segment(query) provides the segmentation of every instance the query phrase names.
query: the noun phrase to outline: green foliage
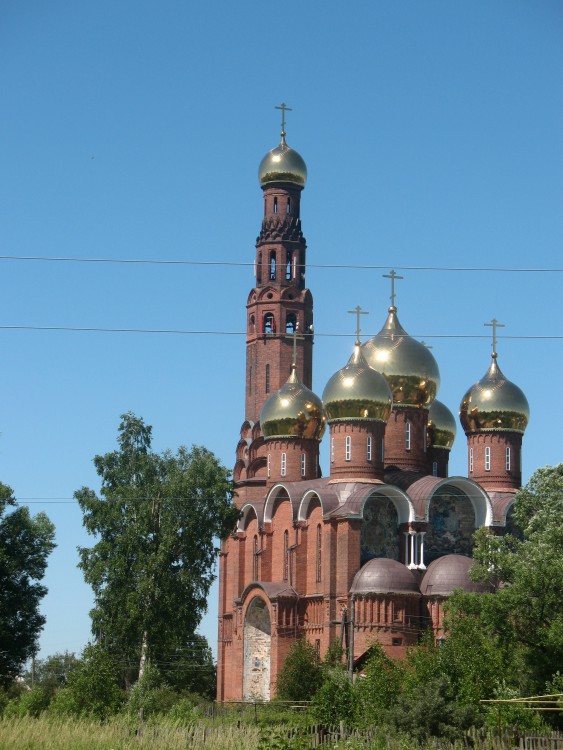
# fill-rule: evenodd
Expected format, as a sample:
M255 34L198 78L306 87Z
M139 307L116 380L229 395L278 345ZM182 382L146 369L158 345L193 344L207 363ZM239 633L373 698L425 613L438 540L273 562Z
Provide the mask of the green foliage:
M143 675L132 688L130 692L127 708L130 715L138 716L142 710L142 717L146 718L165 713L171 709L178 700L178 696L171 687L166 684L157 668L149 663L146 667Z
M71 673L80 664L79 660L74 653L65 652L63 653L57 653L42 660L36 660L35 667L35 683L43 688L51 698L58 688L62 687L66 684ZM26 684L31 685L32 677L31 670L25 673Z
M106 719L119 710L123 702L123 693L119 686L115 669L111 659L100 645L88 645L83 652L80 663L69 676L67 686L58 690L53 699L50 706L50 712L56 715L69 715L89 717L101 720Z
M501 584L489 607L481 613L487 627L499 636L505 648L516 647L527 680L519 689L530 694L541 693L546 681L550 679L555 665L563 664L563 612L561 605L563 594L563 463L555 467L546 467L535 472L526 486L517 493L514 504L514 518L517 528L517 535L501 537L489 536L482 532L476 536L474 555L478 563L474 576L483 579L493 578Z
M363 677L357 679L354 690L356 719L359 725L375 725L385 723L386 719L387 709L396 701L401 689L403 674L401 666L389 658L380 643L376 642L371 646Z
M54 548L54 527L45 514L41 513L32 518L27 507L20 507L8 513L9 509L17 504L12 491L7 485L0 484L0 685L7 686L19 673L23 664L37 650L37 640L45 621L39 610L39 603L48 590L40 582L44 576L49 555Z
M156 663L177 661L194 638L194 633L206 608L207 597L214 577L215 539L224 537L234 526L239 513L231 501L232 487L228 471L203 447L181 448L175 453L154 454L151 450L151 428L131 413L122 416L118 436L119 449L93 459L101 481L101 498L85 487L74 494L83 512L83 523L87 531L98 539L93 548L80 548L80 566L95 595L95 606L91 614L93 631L100 636L107 651L130 665L138 662L142 651ZM135 670L123 675L124 679L135 679ZM196 687L193 675L187 681L192 689Z
M326 726L334 726L342 722L349 727L353 723L354 709L353 690L350 678L344 667L339 665L331 667L326 669L323 683L313 698L312 707L312 713L315 720Z
M36 718L44 711L48 708L50 701L50 694L38 684L30 689L23 691L18 698L11 700L6 707L4 713L5 717L21 717L30 716Z
M311 699L322 683L322 671L320 663L315 647L304 638L300 638L293 646L287 656L278 677L277 686L277 696L280 700L295 701L306 701Z

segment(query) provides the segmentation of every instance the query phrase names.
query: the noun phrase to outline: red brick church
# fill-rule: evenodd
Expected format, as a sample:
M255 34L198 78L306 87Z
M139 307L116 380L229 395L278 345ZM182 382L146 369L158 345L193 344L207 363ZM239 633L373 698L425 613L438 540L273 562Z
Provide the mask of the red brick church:
M312 392L313 297L306 285L306 243L302 232L300 203L308 172L303 158L286 144L283 120L280 144L263 157L258 172L264 199L264 220L256 243L255 284L247 299L246 408L236 452L234 475L240 518L236 532L223 543L220 558L218 700L268 700L275 695L277 675L291 646L304 635L322 657L331 642L345 634L351 664L359 664L373 639L380 641L391 656L403 656L406 647L417 643L422 628L431 625L440 636L443 602L455 588L481 590L468 579L474 529L484 526L501 533L521 478L521 446L530 411L524 393L504 376L497 363L495 320L492 361L484 377L467 391L460 404L460 421L467 437L468 477L448 477L448 461L457 426L451 411L436 398L440 383L439 368L430 350L407 334L398 319L394 290L395 273L391 271L392 303L378 335L360 343L360 308L357 312L357 340L348 362L330 378L321 397ZM328 476L323 476L319 462L319 447L324 434L330 442Z

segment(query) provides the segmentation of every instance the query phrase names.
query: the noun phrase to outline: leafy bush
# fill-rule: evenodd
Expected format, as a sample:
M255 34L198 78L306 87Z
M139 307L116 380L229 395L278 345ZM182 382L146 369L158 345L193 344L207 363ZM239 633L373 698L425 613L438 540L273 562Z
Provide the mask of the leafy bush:
M311 699L321 685L323 676L319 658L314 646L304 638L300 638L293 646L287 656L278 677L277 686L277 697L282 700L293 701L306 701Z
M126 710L133 716L137 715L142 711L144 718L164 713L170 710L178 701L178 697L171 687L165 684L158 669L149 663L146 667L142 678L138 680L131 690Z
M5 717L21 717L30 716L35 718L48 708L50 701L50 694L42 687L37 685L30 689L23 691L18 698L12 699L6 706L4 713Z
M313 698L312 711L315 720L326 726L334 726L343 721L348 727L352 722L354 711L353 691L351 682L348 675L343 667L333 667L325 672L325 679L322 685Z

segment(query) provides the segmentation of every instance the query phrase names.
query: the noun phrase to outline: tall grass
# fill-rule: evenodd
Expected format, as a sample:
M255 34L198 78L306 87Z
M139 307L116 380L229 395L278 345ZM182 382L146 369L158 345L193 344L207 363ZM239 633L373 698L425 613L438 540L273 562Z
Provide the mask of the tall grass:
M85 720L59 719L43 716L37 719L25 718L0 719L0 750L150 750L184 750L188 747L194 750L247 750L257 748L261 731L255 726L224 726L212 728L202 726L179 728L164 724L144 726L140 733L128 720L115 719L106 723L92 722Z

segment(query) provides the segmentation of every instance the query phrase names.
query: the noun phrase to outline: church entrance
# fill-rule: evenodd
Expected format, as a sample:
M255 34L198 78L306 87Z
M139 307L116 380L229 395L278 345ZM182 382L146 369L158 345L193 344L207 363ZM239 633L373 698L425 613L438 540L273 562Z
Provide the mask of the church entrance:
M244 660L243 683L243 700L270 701L270 673L271 651L271 625L269 612L265 601L259 597L255 597L251 602L247 610L244 626Z

